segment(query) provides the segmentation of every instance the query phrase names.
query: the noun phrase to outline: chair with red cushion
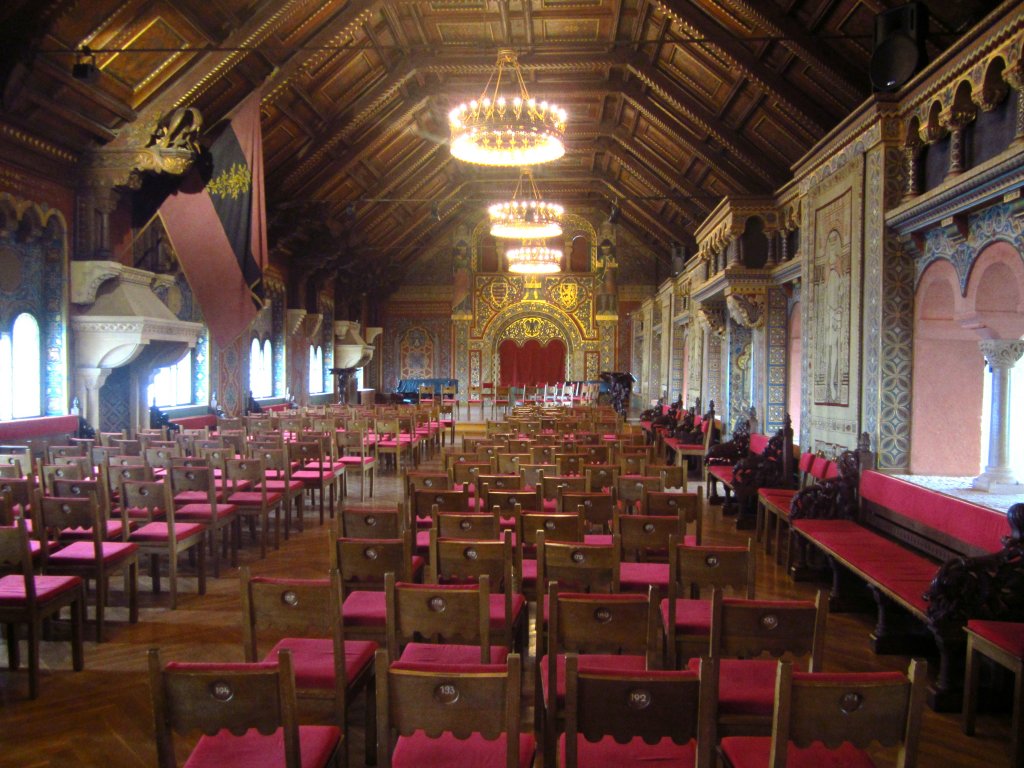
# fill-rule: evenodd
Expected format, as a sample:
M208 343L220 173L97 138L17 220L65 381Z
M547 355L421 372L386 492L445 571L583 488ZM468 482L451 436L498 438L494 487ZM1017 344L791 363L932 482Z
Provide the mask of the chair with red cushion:
M296 513L297 528L300 532L304 530L304 491L305 485L301 480L292 478L293 465L289 460L283 442L274 441L273 443L258 443L250 446L250 455L261 460L264 466L264 478L257 487L266 487L268 493L283 493L285 516L284 533L286 541L290 536L291 516L293 506Z
M226 495L226 502L235 506L240 518L248 518L251 530L254 522L258 521L260 529L259 537L261 558L266 558L270 512L274 511L274 548L279 550L282 511L284 500L284 493L276 491L269 491L265 483L265 468L260 458L232 458L225 461Z
M404 530L400 538L352 539L339 536L339 527L335 524L332 529L332 567L339 568L342 584L346 634L351 637L376 641L382 644L386 641L386 627L387 621L385 589L385 575L389 572L394 574L397 581L412 582L422 570L425 561L412 555L411 532Z
M206 594L205 527L202 523L177 521L169 484L165 482L148 482L128 481L121 484L120 496L122 501L121 512L126 535L125 540L137 545L140 556L149 556L152 587L154 593L160 592L160 557L166 555L168 562L168 575L171 610L176 609L178 584L178 559L180 554L194 548L197 556L198 595ZM149 520L133 531L129 529L129 510L148 511Z
M361 479L360 488L360 501L365 500L367 493L367 476L369 480L369 497L373 497L374 480L376 457L369 452L368 445L365 432L350 429L337 433L338 460L344 465L346 475L358 473ZM346 478L346 493L348 483Z
M1021 718L1024 705L1024 623L1018 622L983 620L969 620L965 630L967 634L967 658L964 682L963 729L965 734L974 736L976 705L978 697L980 657L985 657L1014 673L1014 696L1012 705L1011 748L1011 766L1018 767L1024 765L1024 752L1021 736Z
M708 724L708 730L713 732L711 743L716 743L720 736L767 736L771 734L773 704L775 700L776 659L785 656L806 658L807 672L818 672L821 668L827 620L827 597L819 591L814 601L790 600L750 600L738 598L723 598L721 590L712 592L712 624L709 655L714 664L711 684L715 686L715 711ZM693 671L700 663L700 658L691 658L687 666Z
M701 598L701 591L732 589L734 594L753 599L755 592L755 563L749 539L746 547L722 546L688 546L677 539L669 543L669 585L666 598L661 604L661 612L666 641L667 666L673 669L686 664L689 659L706 654L711 632L711 605L709 597Z
M706 699L711 690L694 672L657 670L642 671L580 670L581 656L568 654L566 660L566 699L565 732L560 741L560 764L565 768L616 768L633 765L663 765L694 766L700 760L707 761L703 751L713 751L714 747L700 738L702 727L701 715L709 710L711 704Z
M291 653L300 720L315 720L321 716L325 704L342 729L347 729L347 706L364 690L367 695L365 714L366 738L366 761L373 761L376 727L373 676L373 656L379 645L373 641L345 639L340 577L337 569L331 569L328 579L307 579L251 577L248 567L243 566L241 575L243 630L243 643L247 662L273 662L285 649ZM259 647L262 642L275 644L261 657ZM347 737L342 745L343 765L347 765Z
M528 641L528 615L526 599L513 580L513 555L511 543L512 534L506 530L501 539L486 540L459 538L443 538L431 533L430 562L427 578L428 583L472 583L484 575L489 576L491 589L489 609L491 636L500 636L508 650L526 651Z
M778 662L775 678L776 695L771 736L729 737L722 740L720 751L727 768L868 768L875 765L878 749L866 750L871 745L898 746L895 764L898 768L908 768L916 764L927 678L926 662L915 659L910 662L907 674L896 672L854 673L803 673L793 670L789 662Z
M664 491L661 476L639 476L620 474L618 481L617 496L620 507L628 513L639 511L642 506L645 493Z
M101 477L80 479L55 478L51 479L52 496L83 498L90 494L96 495L99 506L101 519L103 523L103 537L107 540L123 540L126 531L131 530L132 520L125 524L120 514L112 514L110 500L106 490L107 484L103 476L106 470L101 467ZM91 539L91 530L75 530L62 532L61 540ZM135 467L130 469L147 469Z
M549 618L546 645L538 638L538 648L545 650L538 662L538 682L535 700L537 729L547 757L545 765L554 765L554 753L558 735L564 724L566 683L565 676L566 653L586 654L579 660L582 668L588 670L644 671L658 667L657 602L653 588L647 595L582 593L559 589L559 584L552 582L547 591Z
M178 764L175 757L174 734L186 736L202 733L189 757L189 766L279 766L283 768L340 768L342 731L337 726L299 725L296 708L295 680L290 651L284 650L276 663L163 663L158 649L150 649L148 657L150 685L155 725L158 768L175 768Z
M397 662L390 665L386 651L378 651L376 661L378 724L378 767L383 768L482 768L529 768L534 761L535 741L532 734L520 734L521 663L518 654L510 654L506 663L463 667ZM391 730L397 732L397 743L392 741Z
M684 528L688 528L690 524L694 524L694 534L687 536L686 544L693 546L699 546L702 541L703 517L703 488L699 487L694 493L673 491L644 491L641 499L640 510L641 514L650 515L679 515L683 521Z
M291 478L302 481L307 491L317 493L319 504L320 524L323 525L325 518L325 498L328 502L329 516L333 521L335 514L335 502L337 485L344 483L345 473L344 465L335 462L333 457L334 437L321 439L307 434L303 436L303 441L290 443L288 447L289 461L299 462L299 469L293 471Z
M138 546L132 543L104 541L99 506L93 493L84 498L44 497L38 488L32 508L33 534L41 543L41 570L46 574L79 576L86 584L90 579L96 581L96 642L102 642L104 637L105 617L111 574L121 571L123 579L123 590L127 596L130 623L138 623L137 583L138 569ZM76 528L92 530L91 539L74 541L62 546L58 540L62 532Z
M208 466L191 466L173 461L169 476L177 521L201 523L206 526L213 567L213 576L219 579L221 550L226 555L230 545L231 567L237 567L237 553L240 536L240 522L236 506L222 502L221 495L217 492L212 468ZM217 541L218 532L221 538L220 547ZM230 535L233 527L235 535Z
M617 506L615 492L591 491L576 491L563 487L558 490L556 510L561 513L568 513L579 512L584 519L585 531L592 535L602 536L612 532L613 522ZM608 543L603 539L592 539L596 543Z
M682 540L686 529L683 514L669 515L627 515L616 509L613 530L619 537L621 546L620 587L625 592L647 592L649 586L656 586L662 595L667 591L670 572L668 562L671 539Z
M371 539L397 539L403 534L405 515L401 502L391 509L366 506L344 506L339 513L339 524L336 529L339 533L339 537L354 539L366 538Z
M82 579L77 576L35 575L24 518L20 518L15 525L0 525L0 569L15 571L0 578L0 625L4 626L7 639L9 668L15 671L20 665L19 642L15 627L18 623L27 625L29 689L29 696L34 699L38 696L40 643L42 637L44 620L58 616L65 607L70 608L73 669L78 672L84 668L83 639L85 615L85 593Z
M469 665L502 663L508 654L508 648L501 645L492 647L490 640L490 594L489 577L485 574L474 583L456 584L418 584L396 581L394 573L385 574L385 587L387 618L387 646L389 657L399 661L453 665Z
M476 385L470 385L467 394L467 416L471 419L472 409L474 405L480 405L480 416L481 422L484 418L484 398L482 388Z
M617 487L620 468L614 462L606 464L585 464L584 471L586 479L585 490L591 492L609 492Z
M403 431L400 418L383 418L375 420L374 427L375 441L374 445L376 459L380 463L383 456L390 455L394 457L396 476L401 476L402 470L402 456L407 455L409 464L416 467L416 436L407 431Z

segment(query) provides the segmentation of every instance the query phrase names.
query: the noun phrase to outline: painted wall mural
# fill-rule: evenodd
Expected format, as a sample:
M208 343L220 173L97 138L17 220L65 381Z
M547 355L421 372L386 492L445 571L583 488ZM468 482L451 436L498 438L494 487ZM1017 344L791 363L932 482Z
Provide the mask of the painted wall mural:
M850 402L850 342L851 249L853 216L851 190L846 190L842 195L815 211L815 229L816 233L812 285L819 298L816 327L815 355L819 363L813 379L815 405L848 406Z

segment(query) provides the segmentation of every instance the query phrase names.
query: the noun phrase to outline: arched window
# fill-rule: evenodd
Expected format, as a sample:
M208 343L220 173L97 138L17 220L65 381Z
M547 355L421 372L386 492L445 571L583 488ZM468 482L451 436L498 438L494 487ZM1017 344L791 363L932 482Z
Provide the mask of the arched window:
M191 404L193 400L192 382L193 378L192 371L193 351L189 350L187 354L175 364L158 369L155 374L152 382L147 389L147 403L161 407L170 407Z
M10 332L0 332L0 419L34 417L42 415L42 380L40 331L37 320L30 313L21 313L15 320Z
M272 342L268 339L261 343L258 338L254 338L251 343L250 352L250 388L255 398L267 398L273 396L273 351Z
M309 348L309 394L316 394L324 392L324 376L323 351L321 346L311 346Z

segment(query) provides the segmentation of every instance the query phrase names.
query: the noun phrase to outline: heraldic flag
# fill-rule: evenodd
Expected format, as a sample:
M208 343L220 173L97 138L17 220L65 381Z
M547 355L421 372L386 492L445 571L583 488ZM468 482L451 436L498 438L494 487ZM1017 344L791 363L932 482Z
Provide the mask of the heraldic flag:
M259 92L254 92L227 117L227 124L209 147L209 163L188 173L176 191L165 199L159 210L159 215L214 341L222 349L231 344L253 321L263 300L262 272L267 263L267 239Z

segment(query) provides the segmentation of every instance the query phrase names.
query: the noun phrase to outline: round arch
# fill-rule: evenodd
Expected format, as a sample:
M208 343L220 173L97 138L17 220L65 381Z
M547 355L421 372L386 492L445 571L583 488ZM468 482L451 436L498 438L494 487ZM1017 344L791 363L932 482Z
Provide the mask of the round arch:
M582 360L584 341L578 326L569 315L553 305L545 303L530 303L509 307L496 314L489 324L484 337L483 347L492 362L491 378L495 381L500 381L500 345L508 339L522 344L531 339L544 346L552 339L560 339L565 346L565 379L574 379L582 375L583 365Z

